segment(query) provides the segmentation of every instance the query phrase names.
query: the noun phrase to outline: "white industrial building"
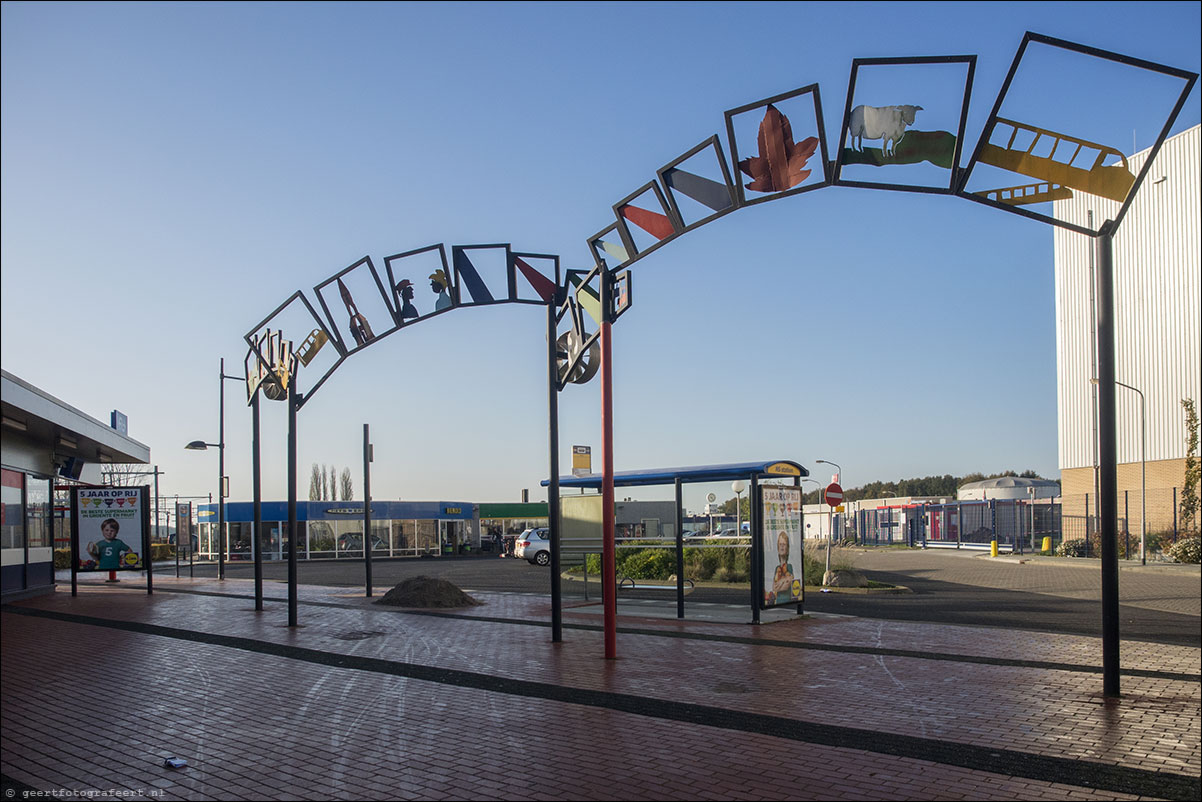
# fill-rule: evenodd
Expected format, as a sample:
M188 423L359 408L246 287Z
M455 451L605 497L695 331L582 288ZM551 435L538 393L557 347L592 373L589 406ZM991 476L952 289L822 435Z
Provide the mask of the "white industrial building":
M1138 498L1141 487L1141 462L1145 461L1149 527L1170 527L1176 491L1183 483L1186 450L1183 399L1202 400L1200 388L1202 277L1200 223L1202 129L1197 126L1167 139L1114 237L1116 360L1116 381L1142 392L1146 405L1146 452L1141 455L1141 401L1139 393L1120 385L1116 399L1120 515L1124 515L1124 498ZM1066 514L1088 494L1094 504L1097 431L1096 389L1089 380L1096 376L1093 303L1094 239L1057 227L1054 236L1057 343L1059 464ZM1095 227L1116 214L1119 204L1083 193L1054 203L1055 217ZM1128 159L1132 172L1138 174L1149 154L1146 150ZM1133 504L1127 513L1132 527L1138 524L1138 510Z
M1060 496L1060 484L1054 480L1035 479L1020 477L996 477L990 479L964 484L959 487L957 493L957 501L980 500L1020 500L1051 499Z

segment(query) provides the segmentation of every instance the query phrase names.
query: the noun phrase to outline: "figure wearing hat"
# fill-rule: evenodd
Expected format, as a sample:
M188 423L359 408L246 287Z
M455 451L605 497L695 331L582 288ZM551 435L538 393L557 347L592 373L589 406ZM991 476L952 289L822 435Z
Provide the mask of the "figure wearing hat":
M447 290L450 285L446 272L440 268L430 275L431 289L434 293L438 294L438 298L435 305L435 311L440 311L452 307L452 302Z
M403 303L400 315L402 320L420 317L416 308L412 303L415 293L412 282L407 279L403 279L396 285L396 289Z

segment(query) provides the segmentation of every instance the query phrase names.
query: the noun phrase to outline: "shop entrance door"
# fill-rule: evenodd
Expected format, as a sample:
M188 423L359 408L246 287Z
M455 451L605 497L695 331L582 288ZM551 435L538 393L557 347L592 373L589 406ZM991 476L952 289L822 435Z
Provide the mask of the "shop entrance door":
M458 550L460 534L460 522L453 520L440 520L439 524L440 528L441 554L445 556L458 554Z

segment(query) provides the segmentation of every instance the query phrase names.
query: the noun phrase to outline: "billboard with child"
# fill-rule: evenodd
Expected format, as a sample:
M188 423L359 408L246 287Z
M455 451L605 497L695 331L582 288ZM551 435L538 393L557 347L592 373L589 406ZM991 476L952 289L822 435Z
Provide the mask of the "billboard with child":
M148 487L134 487L130 488L77 488L74 492L74 530L77 536L75 551L78 571L143 570L147 545Z

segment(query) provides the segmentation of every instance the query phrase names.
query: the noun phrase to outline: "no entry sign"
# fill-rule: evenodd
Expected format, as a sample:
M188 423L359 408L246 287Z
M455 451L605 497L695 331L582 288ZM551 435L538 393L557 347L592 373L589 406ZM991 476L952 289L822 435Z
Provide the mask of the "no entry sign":
M843 491L841 487L838 483L832 482L825 490L825 500L828 505L832 507L836 507L842 504L843 500Z

